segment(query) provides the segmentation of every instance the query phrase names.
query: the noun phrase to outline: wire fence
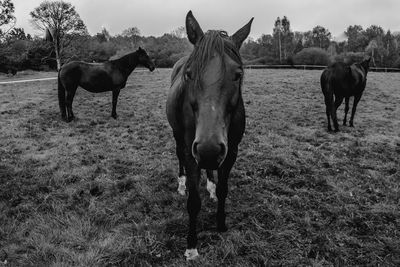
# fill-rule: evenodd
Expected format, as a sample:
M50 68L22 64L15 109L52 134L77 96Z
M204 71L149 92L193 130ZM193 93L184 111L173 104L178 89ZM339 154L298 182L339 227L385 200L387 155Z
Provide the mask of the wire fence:
M245 65L245 68L250 69L292 69L311 70L322 70L326 68L328 66L318 65ZM370 66L369 71L376 72L400 72L400 68L391 68L375 67L371 67Z

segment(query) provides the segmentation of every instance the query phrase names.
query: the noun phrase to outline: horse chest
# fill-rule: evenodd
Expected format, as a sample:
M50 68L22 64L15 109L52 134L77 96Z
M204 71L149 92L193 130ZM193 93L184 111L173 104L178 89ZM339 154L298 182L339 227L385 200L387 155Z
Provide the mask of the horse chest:
M124 88L126 84L126 80L127 80L122 74L118 73L111 75L112 81L114 88L120 88L118 89Z

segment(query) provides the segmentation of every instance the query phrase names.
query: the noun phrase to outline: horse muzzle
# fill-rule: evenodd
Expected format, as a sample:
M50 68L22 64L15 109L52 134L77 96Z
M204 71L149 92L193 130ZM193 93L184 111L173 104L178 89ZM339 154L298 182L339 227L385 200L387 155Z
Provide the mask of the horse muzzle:
M201 142L194 140L192 147L192 154L196 161L199 167L203 169L215 170L219 168L225 159L227 154L227 146L225 142Z
M147 64L146 64L145 68L146 66L152 73L155 69L155 64L152 62L150 62Z

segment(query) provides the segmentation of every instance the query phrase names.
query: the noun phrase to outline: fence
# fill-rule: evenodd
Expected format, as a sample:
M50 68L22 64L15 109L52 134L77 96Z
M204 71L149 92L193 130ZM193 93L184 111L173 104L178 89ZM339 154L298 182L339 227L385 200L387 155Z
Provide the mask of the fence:
M245 65L245 68L250 69L292 69L311 70L322 70L326 68L328 66L316 65ZM400 72L400 68L386 68L370 67L369 71L376 72Z

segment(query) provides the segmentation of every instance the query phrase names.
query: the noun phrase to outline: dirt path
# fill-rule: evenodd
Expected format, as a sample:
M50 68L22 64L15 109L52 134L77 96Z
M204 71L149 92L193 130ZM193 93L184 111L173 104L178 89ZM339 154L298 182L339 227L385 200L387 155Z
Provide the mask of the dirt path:
M8 84L23 83L30 82L41 81L54 80L58 78L56 77L52 77L48 78L32 79L20 80L8 81L4 82L0 82L0 84Z

